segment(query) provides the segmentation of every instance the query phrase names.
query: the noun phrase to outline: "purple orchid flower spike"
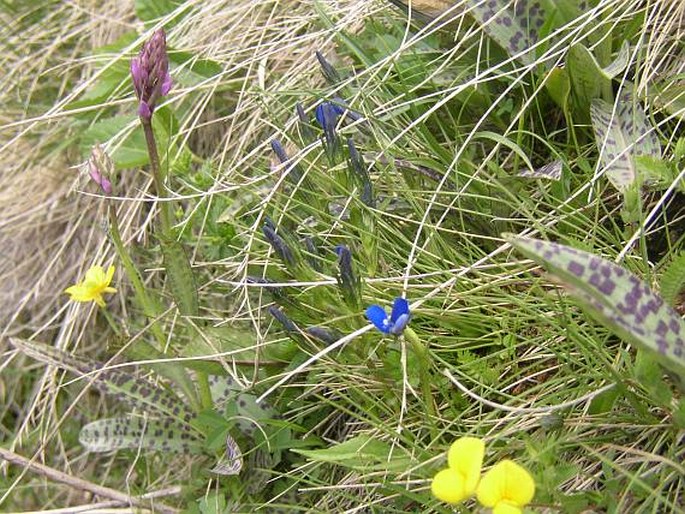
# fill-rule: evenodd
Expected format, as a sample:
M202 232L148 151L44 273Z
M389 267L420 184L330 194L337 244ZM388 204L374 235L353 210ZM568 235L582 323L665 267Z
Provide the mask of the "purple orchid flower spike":
M366 309L366 316L378 330L385 334L391 334L397 336L403 332L407 325L411 316L407 300L401 297L397 297L394 301L391 314L389 319L385 309L378 305L372 305Z
M172 80L168 70L169 66L166 45L166 36L163 29L159 29L153 35L143 46L138 56L134 57L131 62L131 74L136 95L139 100L138 114L142 119L150 121L158 100L168 94L172 85Z

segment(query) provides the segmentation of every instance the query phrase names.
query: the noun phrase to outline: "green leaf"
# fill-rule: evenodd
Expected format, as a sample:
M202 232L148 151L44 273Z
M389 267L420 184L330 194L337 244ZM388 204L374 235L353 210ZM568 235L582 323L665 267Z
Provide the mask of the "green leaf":
M570 94L571 88L570 80L568 72L565 68L557 67L550 71L549 75L545 84L548 92L553 101L566 112L568 107L568 99Z
M110 155L118 169L144 166L149 162L149 158L143 132L137 118L132 116L116 116L104 119L91 125L82 135L81 146L83 153L87 154L95 144L108 141L113 138L120 138L122 134L127 134L121 143L116 145Z
M136 15L139 19L146 22L151 21L157 21L173 12L184 3L180 0L135 0L134 6Z
M128 417L102 419L85 425L81 430L79 436L80 443L90 452L104 452L122 449L139 449L188 453L201 453L202 445L198 435L186 425L179 424L171 418L157 419L148 419L138 416L126 416Z
M401 448L393 448L389 444L366 435L360 435L341 443L321 450L311 450L293 449L292 451L300 454L314 461L332 463L353 469L370 471L371 470L396 470L407 469L411 463L411 458L402 455Z
M550 273L562 281L572 296L579 300L581 307L621 338L652 353L660 363L680 376L685 378L685 323L673 309L645 283L625 269L611 262L591 254L562 245L540 240L509 237L511 244L525 255L544 266Z
M18 338L11 338L10 342L17 348L27 355L39 361L65 369L81 377L103 393L111 395L133 407L152 414L158 414L163 417L168 417L181 424L186 424L192 420L195 415L177 396L167 389L149 381L139 378L134 375L120 369L109 369L101 362L71 355L48 345Z
M685 287L685 250L674 257L659 280L660 288L660 292L665 301L670 305L675 306L680 293Z
M180 314L187 316L197 316L199 309L197 290L192 269L189 262L187 255L182 245L176 240L164 238L160 238L160 243L164 260L164 264L171 292Z
M587 113L587 108L595 98L599 98L604 87L608 84L609 80L598 71L599 67L594 57L586 47L579 43L570 46L566 60L566 64L572 88L572 92L577 105L581 112Z

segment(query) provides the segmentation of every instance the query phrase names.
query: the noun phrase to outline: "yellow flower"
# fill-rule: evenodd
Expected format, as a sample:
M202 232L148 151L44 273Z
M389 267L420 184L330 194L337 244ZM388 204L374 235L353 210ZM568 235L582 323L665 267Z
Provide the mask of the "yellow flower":
M95 301L100 307L104 307L105 303L102 297L103 293L115 293L117 289L109 287L115 270L114 266L110 266L105 274L105 272L102 266L92 266L86 273L85 280L66 289L65 292L69 294L74 301L82 302Z
M533 478L526 469L510 460L503 460L490 469L482 478L477 488L477 499L483 506L493 508L493 514L520 514L523 507L533 499L535 492L535 484Z
M434 495L441 500L453 504L459 503L470 496L475 492L480 476L485 446L482 440L471 437L462 437L453 443L448 452L448 468L437 473L433 479L431 489Z

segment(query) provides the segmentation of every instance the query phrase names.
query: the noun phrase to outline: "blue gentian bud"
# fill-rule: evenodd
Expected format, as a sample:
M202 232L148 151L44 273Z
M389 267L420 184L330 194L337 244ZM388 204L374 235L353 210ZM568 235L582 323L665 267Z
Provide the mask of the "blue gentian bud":
M348 247L344 245L340 245L335 248L338 259L338 275L337 280L342 293L343 298L346 304L353 310L358 310L361 297L361 283L353 268L352 257L351 253Z
M262 229L263 233L275 252L286 265L290 269L296 268L297 260L293 251L283 239L276 232L269 224L265 223Z
M296 105L296 112L298 117L300 130L301 135L303 140L308 141L313 140L315 136L310 125L309 119L306 114L302 105L298 102Z
M321 272L322 270L321 264L319 260L319 254L318 250L311 237L306 237L304 241L305 241L305 246L308 253L307 260L312 268L317 272Z
M341 336L337 331L331 330L321 327L313 326L305 329L306 333L319 340L329 345L335 343Z
M287 332L298 332L297 326L288 318L286 314L275 306L268 306L268 311L283 327Z
M341 81L341 77L337 71L326 59L320 51L316 51L315 53L325 79L332 85L339 83Z
M276 139L272 139L271 146L274 152L277 156L280 162L286 166L284 171L287 175L288 179L294 184L299 183L302 178L303 174L302 170L298 164L292 163L280 141Z
M347 144L350 159L348 165L353 182L357 184L361 189L360 198L363 203L370 207L375 207L375 202L373 196L373 189L368 171L361 156L357 150L352 139L348 137Z
M316 109L315 115L318 123L323 128L326 145L326 150L329 158L332 162L340 147L339 139L336 131L340 108L330 102L326 101L320 104Z

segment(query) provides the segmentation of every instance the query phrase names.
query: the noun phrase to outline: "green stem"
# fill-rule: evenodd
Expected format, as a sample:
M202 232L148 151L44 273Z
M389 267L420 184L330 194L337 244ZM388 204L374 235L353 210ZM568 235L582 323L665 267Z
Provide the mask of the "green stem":
M211 409L213 406L213 402L209 385L208 376L207 372L201 371L196 371L196 376L200 399L201 406L205 409Z
M105 306L100 308L100 311L103 315L114 332L117 337L120 337L121 333L118 325L114 319Z
M160 226L162 237L167 237L171 234L172 220L171 203L165 200L167 198L166 190L164 186L164 177L161 169L154 132L151 119L140 118L143 129L150 161L150 166L155 186L157 196L160 200Z
M120 260L133 287L137 303L142 309L145 316L151 323L150 327L153 335L158 344L160 356L167 356L166 348L167 340L161 328L156 320L161 312L161 308L149 297L136 267L123 243L121 236L115 207L111 203L108 207L112 240ZM192 383L181 366L173 363L158 366L159 372L177 381L193 406L198 407L197 397Z
M142 308L145 315L152 322L151 329L155 338L158 342L160 349L163 351L166 344L166 338L161 329L154 320L156 319L159 314L160 310L152 301L147 294L146 290L138 271L123 243L121 236L115 206L109 205L110 230L113 242L120 260L133 287L137 301Z
M409 344L412 351L415 355L418 361L421 387L421 391L426 409L427 409L428 418L437 419L437 414L434 403L431 387L430 362L428 353L426 348L422 343L416 333L410 327L406 327L403 333L405 339ZM434 423L430 423L432 437L437 438L438 434Z

